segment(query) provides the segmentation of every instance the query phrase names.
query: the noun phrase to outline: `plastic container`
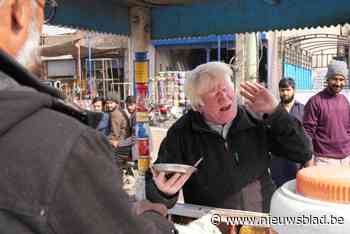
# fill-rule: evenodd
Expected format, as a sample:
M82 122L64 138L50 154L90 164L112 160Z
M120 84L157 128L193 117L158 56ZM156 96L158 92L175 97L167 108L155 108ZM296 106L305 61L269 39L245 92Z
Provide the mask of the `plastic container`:
M146 84L136 84L137 95L140 96L144 97L144 98L148 97L148 85Z
M147 112L136 112L136 121L139 122L148 122L149 120L149 113Z
M135 128L136 130L135 129L135 134L137 138L149 138L150 134L150 132L149 123L145 123L139 122L141 123L137 123Z
M148 156L148 158L150 153L149 148L149 139L145 138L146 139L138 139L137 138L136 143L138 150L138 154L141 156Z
M147 172L150 166L150 157L148 156L140 156L138 160L138 169L142 172Z
M271 227L279 234L296 234L303 233L310 234L314 233L319 234L346 234L350 233L350 204L345 204L333 203L306 198L296 193L296 184L295 179L286 183L273 194L271 202L270 212L272 219ZM276 223L282 221L282 223Z

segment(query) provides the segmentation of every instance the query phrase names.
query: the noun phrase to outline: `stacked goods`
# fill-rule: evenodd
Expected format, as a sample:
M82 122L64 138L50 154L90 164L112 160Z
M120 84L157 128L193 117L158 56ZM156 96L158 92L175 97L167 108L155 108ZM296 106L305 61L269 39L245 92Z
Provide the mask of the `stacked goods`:
M150 162L149 137L149 112L148 101L149 95L148 91L149 71L149 62L147 59L147 52L136 52L135 55L135 62L134 62L136 89L136 93L137 97L136 102L137 107L136 112L136 133L135 131L136 139L136 146L138 158L138 167L139 171L143 174L149 169Z

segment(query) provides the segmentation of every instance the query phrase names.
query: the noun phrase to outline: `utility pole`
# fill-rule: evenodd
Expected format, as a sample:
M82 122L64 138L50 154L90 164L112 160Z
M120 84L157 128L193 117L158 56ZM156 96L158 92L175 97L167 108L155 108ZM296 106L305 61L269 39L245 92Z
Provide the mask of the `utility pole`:
M136 192L135 196L137 200L146 200L145 189L145 174L148 170L151 162L150 149L150 143L149 136L150 138L149 118L148 116L149 112L147 104L149 98L148 87L150 72L149 54L150 40L150 9L145 7L132 7L130 10L130 26L131 34L130 43L133 61L133 72L129 72L129 82L132 77L133 93L137 95L136 126L135 136L136 138L136 149L133 153L138 154L133 156L134 159L138 159L138 173L136 176L136 184L135 186Z

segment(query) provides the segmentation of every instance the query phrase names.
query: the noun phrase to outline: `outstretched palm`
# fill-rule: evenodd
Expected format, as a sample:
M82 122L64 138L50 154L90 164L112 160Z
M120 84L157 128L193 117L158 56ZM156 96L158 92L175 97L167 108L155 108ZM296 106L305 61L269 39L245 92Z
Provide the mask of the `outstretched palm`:
M258 112L270 114L275 110L278 104L278 103L275 97L271 94L269 92L266 88L257 83L247 82L243 82L245 83L241 83L241 95L246 98L246 103L251 110L255 112Z

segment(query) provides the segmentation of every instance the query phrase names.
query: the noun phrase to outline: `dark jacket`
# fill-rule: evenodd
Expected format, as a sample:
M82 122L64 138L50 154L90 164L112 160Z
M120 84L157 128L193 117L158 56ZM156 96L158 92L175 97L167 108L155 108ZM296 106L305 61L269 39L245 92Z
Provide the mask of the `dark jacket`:
M148 212L141 216L137 216L132 211L129 199L121 187L121 181L118 169L112 161L112 152L106 139L99 133L67 115L52 110L54 98L46 94L19 85L0 71L0 229L0 233L9 234L75 234L156 233L172 233L174 226L157 214Z
M110 114L111 126L111 130L109 135L108 138L112 140L117 140L119 143L119 141L124 140L132 135L132 130L128 117L124 111L117 108L112 112Z
M271 174L272 178L276 185L278 187L282 186L285 182L292 180L296 178L297 171L299 170L300 166L300 164L291 161L285 158L279 157L274 157L273 155L271 163ZM295 118L302 124L303 120L304 110L304 106L303 104L298 102L299 101L295 101L289 113L289 114Z
M265 120L259 120L255 118L243 108L239 106L238 113L231 126L226 140L216 132L210 129L199 112L190 111L176 122L169 130L161 145L156 163L179 163L192 165L201 157L205 157L198 169L185 184L183 188L184 199L186 203L225 208L261 211L268 212L271 195L274 189L268 170L270 162L270 151L294 161L302 163L310 159L311 155L307 141L302 128L281 106L269 117ZM178 196L167 197L158 190L149 174L146 183L146 197L152 201L163 202L169 207L173 206Z
M295 101L289 113L291 115L300 121L301 124L303 122L304 110L304 104L301 103L295 100Z

